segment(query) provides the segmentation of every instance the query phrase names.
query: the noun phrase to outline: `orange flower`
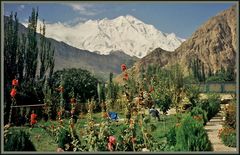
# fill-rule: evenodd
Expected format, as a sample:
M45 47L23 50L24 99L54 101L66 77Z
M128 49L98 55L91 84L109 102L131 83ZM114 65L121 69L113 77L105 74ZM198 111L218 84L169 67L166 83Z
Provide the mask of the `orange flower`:
M17 92L16 89L13 88L11 91L10 95L12 95L10 96L14 98Z
M124 77L123 78L124 80L128 80L128 74L126 73L124 73Z
M108 118L109 117L107 112L103 112L102 115L103 118Z
M13 79L12 82L13 87L14 86L18 86L18 80L17 79Z

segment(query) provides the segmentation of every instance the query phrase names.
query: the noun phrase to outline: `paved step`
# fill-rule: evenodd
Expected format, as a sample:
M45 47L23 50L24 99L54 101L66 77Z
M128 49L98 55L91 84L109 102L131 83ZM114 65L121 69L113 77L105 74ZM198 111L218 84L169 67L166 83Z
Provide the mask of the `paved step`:
M237 149L232 147L225 146L222 142L220 138L218 136L218 130L222 128L224 123L223 120L223 111L220 111L219 113L208 122L206 123L205 128L208 134L209 140L211 141L213 148L213 152L221 152L236 153Z

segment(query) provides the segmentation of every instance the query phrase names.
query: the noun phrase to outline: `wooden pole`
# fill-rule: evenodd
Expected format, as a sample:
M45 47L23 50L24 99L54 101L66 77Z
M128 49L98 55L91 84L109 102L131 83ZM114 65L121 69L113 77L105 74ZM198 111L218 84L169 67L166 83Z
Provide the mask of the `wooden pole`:
M13 107L25 107L38 106L44 106L46 104L37 104L33 105L22 105L10 106Z

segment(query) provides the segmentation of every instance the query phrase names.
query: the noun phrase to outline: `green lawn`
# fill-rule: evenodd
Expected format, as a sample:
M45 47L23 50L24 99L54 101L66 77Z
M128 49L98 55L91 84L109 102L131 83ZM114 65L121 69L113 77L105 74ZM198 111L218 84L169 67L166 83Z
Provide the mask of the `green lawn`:
M55 152L57 147L56 136L54 136L49 132L47 132L44 128L48 127L51 128L52 126L57 127L59 123L60 122L54 121L46 121L48 122L43 121L39 121L36 126L32 128L28 127L13 127L15 131L15 129L23 128L30 132L31 141L32 140L37 151L44 152ZM157 128L153 133L152 131L152 135L160 141L164 140L165 135L169 130L171 127L175 125L177 121L176 116L172 115L166 116L162 116L161 114L161 121L158 121L153 118L150 119L151 124L154 124ZM86 126L84 126L87 122L86 117L78 121L75 125L77 131L79 131L86 128ZM115 135L121 134L120 133L120 129L122 126L120 122L113 124L113 128ZM93 113L93 118L96 123L100 123L101 121L101 113L95 113L94 115ZM63 125L66 127L70 126L69 125L69 119L65 119L63 121ZM124 118L124 114L120 114L119 118ZM77 132L78 136L81 132Z

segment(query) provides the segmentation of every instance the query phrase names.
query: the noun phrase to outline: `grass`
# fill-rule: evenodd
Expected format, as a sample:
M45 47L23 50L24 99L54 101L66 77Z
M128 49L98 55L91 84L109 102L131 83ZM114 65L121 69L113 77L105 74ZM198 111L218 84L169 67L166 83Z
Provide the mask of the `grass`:
M60 123L56 121L39 121L36 125L35 127L31 128L26 126L22 127L12 127L15 129L23 128L29 132L30 134L31 139L37 151L42 152L55 152L57 148L56 136L50 135L52 134L48 132L43 128L47 127L51 128L52 126L57 127ZM159 141L161 141L165 139L165 135L169 130L170 128L176 124L177 120L175 115L167 115L165 116L161 115L161 121L158 121L153 118L150 119L150 124L154 124L157 127L155 131L152 132L152 135ZM80 129L84 129L86 128L85 124L87 123L86 115L84 118L78 120L75 125L78 136L80 133ZM122 127L121 122L117 122L119 123L113 123L112 127L113 129L114 135L119 135ZM101 121L101 113L96 113L92 115L95 122L96 123L100 123ZM63 125L66 127L70 126L69 125L69 119L65 119L63 121ZM119 118L124 118L124 114L120 114Z

